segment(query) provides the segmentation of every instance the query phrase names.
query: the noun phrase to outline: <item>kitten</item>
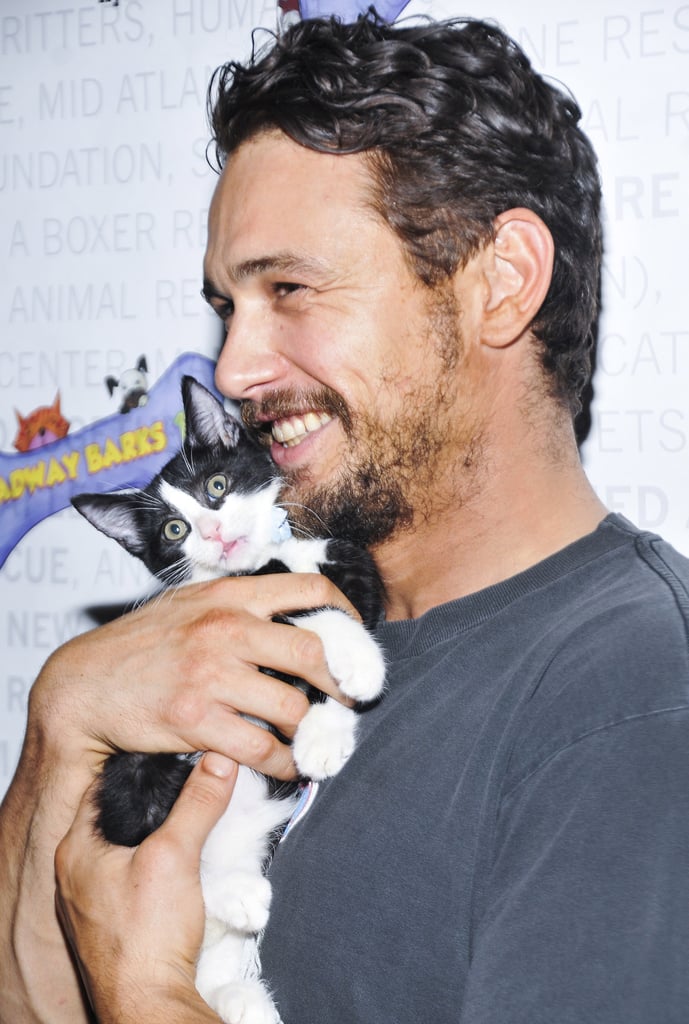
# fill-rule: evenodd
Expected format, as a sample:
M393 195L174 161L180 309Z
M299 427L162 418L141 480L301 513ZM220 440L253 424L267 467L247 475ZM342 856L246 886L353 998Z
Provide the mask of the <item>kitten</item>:
M72 504L94 525L140 559L166 585L205 581L225 575L283 571L322 572L334 581L358 610L366 627L373 627L382 612L382 582L368 553L345 541L294 538L277 501L281 484L269 455L202 385L189 376L181 382L187 430L183 446L144 490L75 496ZM204 845L201 872L207 922L204 943L197 967L197 987L204 998L228 1024L280 1024L279 1014L261 978L257 939L268 918L271 892L264 870L279 835L297 805L297 784L280 784L242 766L230 806ZM164 820L198 755L122 753L107 758L100 783L98 827L107 840L121 845L137 845ZM385 671L382 655L366 628L340 610L324 608L291 614L282 620L315 631L321 639L330 671L346 695L360 702L375 700L382 691ZM312 703L293 740L293 757L302 777L319 780L336 774L348 759L355 745L356 713L298 680L288 679L306 691Z

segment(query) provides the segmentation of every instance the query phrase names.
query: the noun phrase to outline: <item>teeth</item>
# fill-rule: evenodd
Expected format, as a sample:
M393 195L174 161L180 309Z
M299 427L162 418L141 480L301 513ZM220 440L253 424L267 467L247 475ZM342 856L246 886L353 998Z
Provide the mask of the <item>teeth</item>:
M275 422L272 426L272 435L275 440L288 447L296 446L311 432L317 430L332 418L328 413L311 411L301 416L295 416Z
M308 412L303 421L306 431L309 432L316 430L321 426L321 419L315 412Z
M282 443L292 440L296 436L297 430L296 432L294 421L284 421L280 424L274 424L272 430L273 437L278 441ZM303 424L301 433L303 433Z

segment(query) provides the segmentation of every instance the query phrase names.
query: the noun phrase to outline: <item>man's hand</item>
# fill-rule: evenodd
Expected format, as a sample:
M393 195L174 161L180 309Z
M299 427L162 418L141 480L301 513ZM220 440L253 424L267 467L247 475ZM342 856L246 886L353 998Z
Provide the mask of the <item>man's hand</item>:
M193 769L166 822L136 849L108 845L93 830L92 790L85 795L69 832L57 848L55 859L57 883L56 905L60 921L77 958L87 993L101 1024L155 1023L159 1021L200 1022L219 1021L196 993L194 981L196 961L204 930L204 912L199 876L200 855L206 837L227 806L236 780L236 764L223 756L208 752Z
M4 1024L85 1024L86 1018L77 982L55 914L53 860L56 845L70 827L83 796L105 757L114 750L162 751L211 750L283 779L295 773L290 746L240 716L242 712L270 721L289 739L309 707L302 692L257 670L258 665L298 675L334 697L340 695L327 667L320 639L306 630L270 621L274 615L328 604L354 611L336 587L322 575L280 574L226 579L167 591L137 611L70 641L50 657L31 693L25 742L16 775L0 809L0 868L7 898L0 902L0 1021Z
M341 696L327 668L321 643L315 633L270 621L275 614L328 604L352 610L342 595L323 575L280 574L256 577L228 578L168 591L153 602L101 628L77 637L51 657L32 694L33 708L56 758L64 763L72 750L74 759L83 769L85 756L93 768L113 749L174 752L212 749L281 779L295 776L290 748L270 733L241 717L241 712L269 721L290 739L309 705L301 691L257 670L258 665L300 676L332 696Z

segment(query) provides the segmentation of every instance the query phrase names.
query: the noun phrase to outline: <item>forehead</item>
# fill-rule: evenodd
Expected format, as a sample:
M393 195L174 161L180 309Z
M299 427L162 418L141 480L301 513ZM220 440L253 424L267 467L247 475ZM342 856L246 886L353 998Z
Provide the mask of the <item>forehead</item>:
M282 133L276 131L263 134L244 143L229 157L217 185L210 208L206 268L214 271L217 265L229 266L260 258L266 254L292 251L315 252L337 246L339 240L366 226L383 224L371 205L374 184L368 161L363 154L332 154L315 152L294 142Z

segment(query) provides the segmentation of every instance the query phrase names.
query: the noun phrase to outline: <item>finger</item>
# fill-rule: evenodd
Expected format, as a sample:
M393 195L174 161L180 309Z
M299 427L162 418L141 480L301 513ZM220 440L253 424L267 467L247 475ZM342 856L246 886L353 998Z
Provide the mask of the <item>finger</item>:
M251 575L239 577L222 577L216 580L183 588L186 592L213 592L218 607L242 608L259 617L269 619L274 615L327 606L340 608L358 620L360 616L355 608L340 590L325 576L315 573L276 573L263 575Z
M259 667L256 663L257 656L255 652L259 652L260 666L306 681L326 694L342 701L346 700L329 669L321 638L308 627L306 618L304 627L252 618L246 621L243 628L243 646L233 646L233 651L254 666ZM289 726L293 721L292 716L295 711L302 717L305 709L297 699L293 704L286 692L281 699L278 691L279 681L274 681L274 688L265 683L265 698L284 703L284 725ZM279 728L283 720L274 722Z
M94 802L98 784L96 779L83 795L69 830L57 845L54 856L54 866L57 885L56 898L61 920L67 925L68 917L62 912L64 903L72 894L72 884L79 871L86 872L95 865L96 861L110 855L110 851L120 849L108 845L95 827L95 820L97 812Z
M243 718L234 710L228 708L225 715L216 715L212 722L208 723L204 733L208 738L202 745L208 749L222 752L227 756L264 774L284 780L294 779L297 775L291 747L264 727ZM280 684L288 689L295 689L285 684Z
M95 820L98 812L95 801L100 779L96 778L85 791L78 806L72 823L61 844L78 850L85 844L98 844L105 849L108 845L101 837L95 825Z
M190 774L165 822L158 828L158 837L161 842L174 836L176 845L195 863L200 857L202 848L211 830L227 808L236 782L238 767L236 762L216 752L207 751L197 763Z

